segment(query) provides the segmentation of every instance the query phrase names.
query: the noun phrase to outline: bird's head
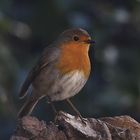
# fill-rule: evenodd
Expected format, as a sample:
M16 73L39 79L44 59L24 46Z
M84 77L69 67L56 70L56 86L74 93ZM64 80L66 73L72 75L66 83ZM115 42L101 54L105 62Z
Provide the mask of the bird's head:
M90 35L87 33L88 32L80 28L72 28L74 29L70 29L66 30L59 36L57 41L61 44L61 43L66 45L69 44L79 47L89 47L91 43L92 44L93 43L94 45L95 41L93 39L92 41Z

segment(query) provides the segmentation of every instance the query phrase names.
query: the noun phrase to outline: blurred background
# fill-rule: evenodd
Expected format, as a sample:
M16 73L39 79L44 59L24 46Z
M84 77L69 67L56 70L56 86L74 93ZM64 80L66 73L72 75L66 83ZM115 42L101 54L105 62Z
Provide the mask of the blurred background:
M92 37L92 38L96 40L96 45L89 50L92 66L92 70L90 78L81 93L72 98L72 101L84 117L102 117L106 116L129 115L136 119L138 121L140 121L140 0L84 0L73 0L69 1L61 0L39 0L41 1L33 0L0 0L0 139L4 140L8 140L16 127L16 118L17 112L23 103L24 101L18 99L18 93L21 86L30 69L34 66L44 47L51 43L61 32L68 28L75 27L80 27L86 29ZM41 120L43 119L48 122L48 121L53 120L53 113L50 106L45 99L38 104L33 113L36 116ZM64 102L56 103L58 110L64 110L72 114L74 114Z

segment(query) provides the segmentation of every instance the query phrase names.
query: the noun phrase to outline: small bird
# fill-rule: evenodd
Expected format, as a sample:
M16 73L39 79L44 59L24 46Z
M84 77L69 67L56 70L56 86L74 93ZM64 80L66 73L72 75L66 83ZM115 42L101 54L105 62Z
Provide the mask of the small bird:
M32 86L32 90L31 93L24 104L20 110L18 114L19 119L20 118L26 115L30 115L35 106L38 102L38 101L44 97L47 97L48 101L52 103L52 102L66 100L71 106L77 114L81 117L80 113L78 111L71 102L69 98L77 94L83 87L87 81L90 73L91 67L89 58L88 54L89 48L91 43L96 43L94 42L86 31L80 28L74 28L66 30L65 30L52 44L45 48L38 62L32 69L29 73L22 86L20 91L19 98L23 98L27 95L29 87Z

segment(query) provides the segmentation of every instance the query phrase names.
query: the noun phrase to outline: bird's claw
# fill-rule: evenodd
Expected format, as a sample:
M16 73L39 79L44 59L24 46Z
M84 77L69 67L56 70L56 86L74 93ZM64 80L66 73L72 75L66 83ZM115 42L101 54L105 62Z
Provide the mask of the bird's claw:
M77 120L79 117L83 125L84 124L86 127L86 122L87 120L80 115L81 116L77 115L75 117Z

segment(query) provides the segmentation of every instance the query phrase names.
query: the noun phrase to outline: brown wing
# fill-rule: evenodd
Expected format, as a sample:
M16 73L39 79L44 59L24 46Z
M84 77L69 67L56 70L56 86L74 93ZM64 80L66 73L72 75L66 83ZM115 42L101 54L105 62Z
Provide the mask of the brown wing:
M19 94L19 98L23 98L27 95L27 91L31 84L39 73L40 73L40 71L49 65L54 61L57 60L57 59L59 55L59 49L58 47L54 47L50 46L51 47L46 48L43 53L38 62L29 73L22 86Z

